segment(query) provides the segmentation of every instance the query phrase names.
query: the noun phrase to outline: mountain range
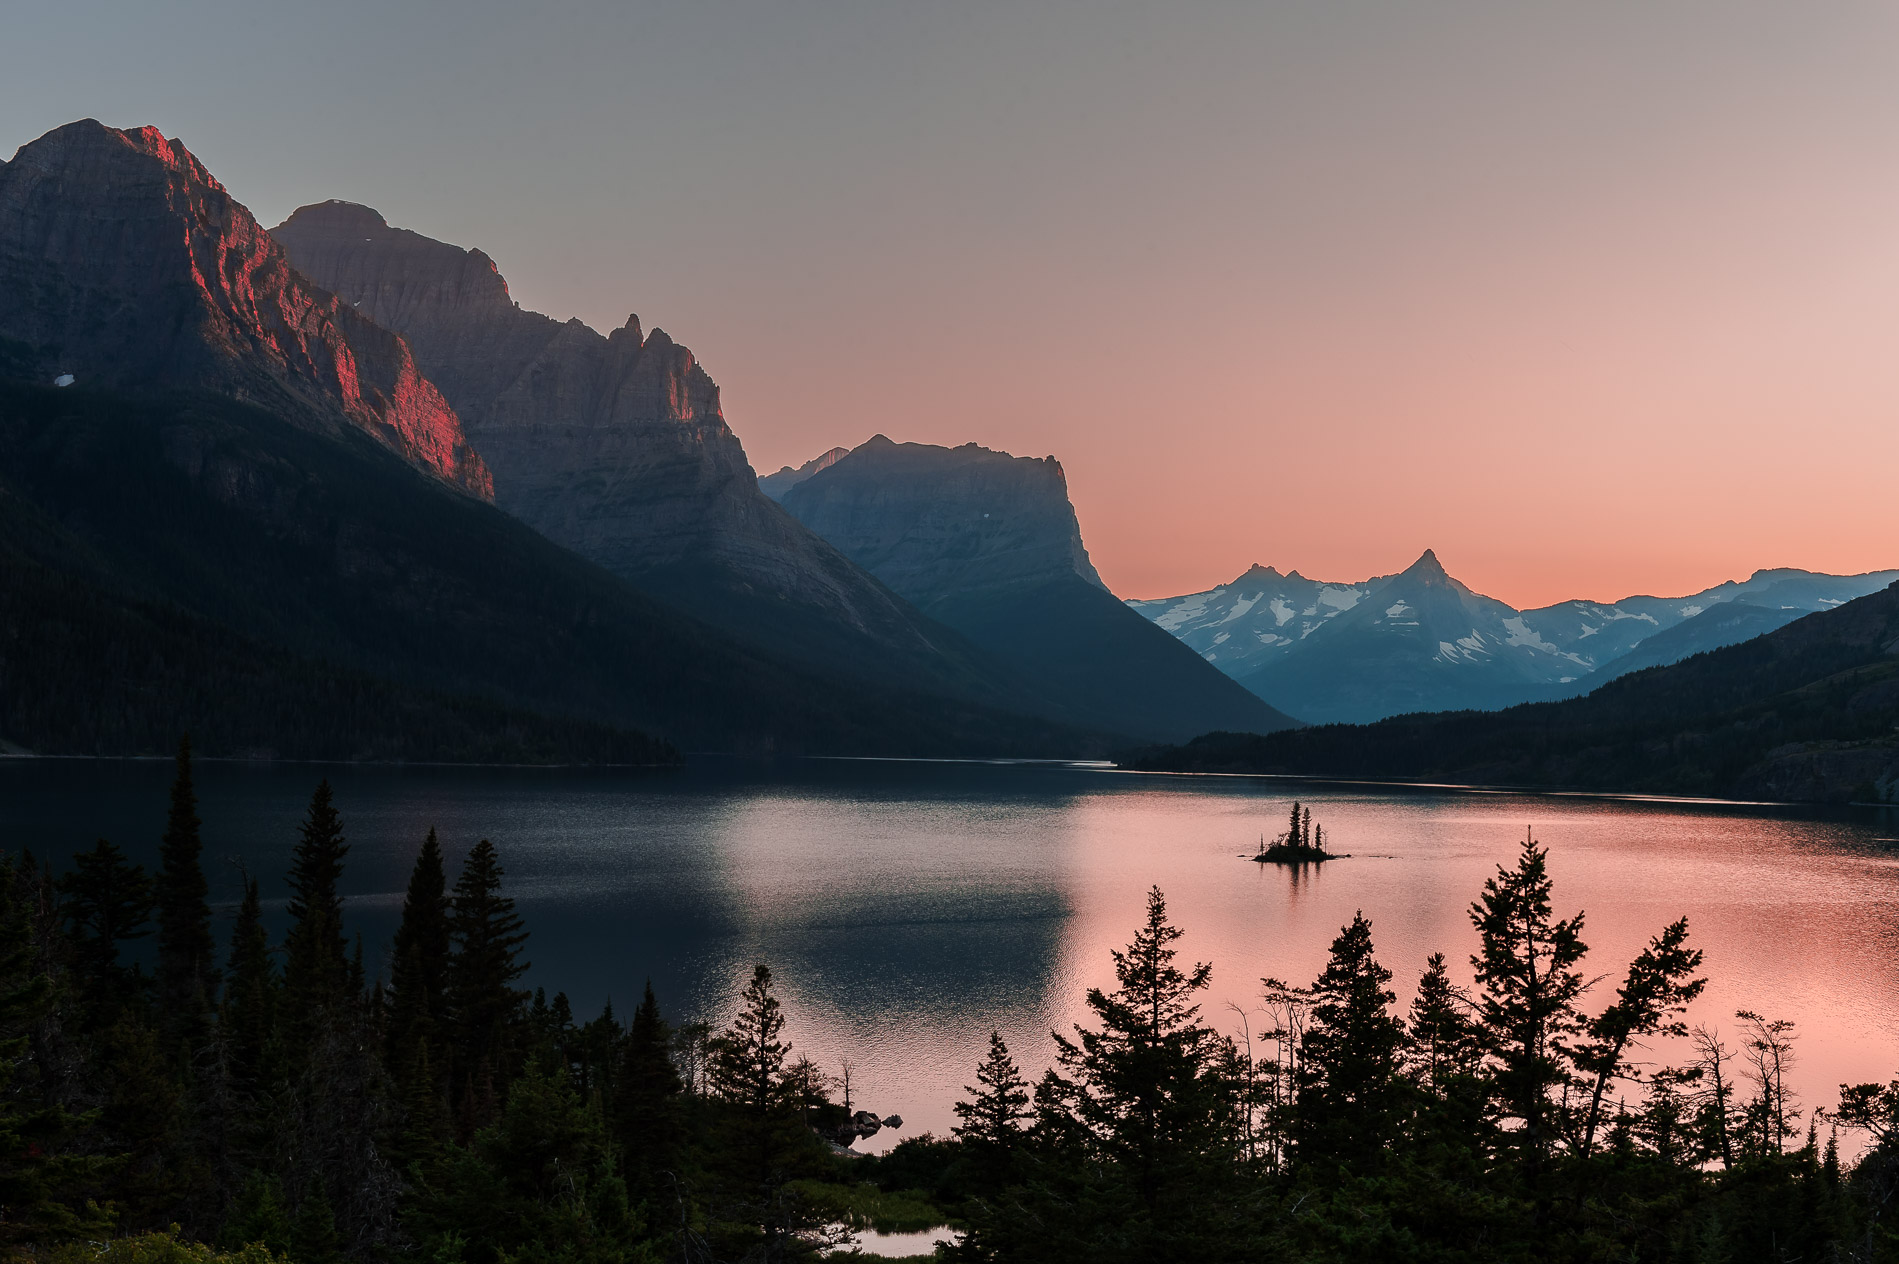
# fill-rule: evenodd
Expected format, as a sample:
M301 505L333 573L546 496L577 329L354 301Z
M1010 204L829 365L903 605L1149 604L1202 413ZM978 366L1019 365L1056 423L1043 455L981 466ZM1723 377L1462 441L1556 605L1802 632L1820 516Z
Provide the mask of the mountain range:
M1569 601L1523 611L1475 592L1449 575L1429 549L1402 572L1354 582L1327 582L1256 565L1229 584L1199 594L1127 603L1265 700L1310 723L1364 723L1407 712L1499 709L1522 702L1578 695L1640 667L1662 665L1769 632L1807 613L1836 607L1899 580L1899 570L1841 577L1790 569L1765 570L1682 598L1635 596L1613 602Z
M12 599L0 615L0 743L11 749L136 753L163 750L187 726L213 751L337 757L649 759L676 747L886 754L1078 755L1225 726L1270 727L1288 722L1145 623L1122 625L1193 684L1158 708L1125 705L1120 660L1038 679L1035 664L925 611L762 492L710 377L689 350L634 318L608 334L520 309L488 256L389 225L372 209L336 201L307 205L270 233L175 138L84 121L51 131L0 165L0 508L11 528L0 554ZM1017 582L1007 549L964 574L973 589ZM1077 579L1096 606L1127 614L1098 584ZM1064 531L1080 541L1055 470Z
M1217 727L1266 732L1290 726L1290 721L1130 610L1109 592L1088 556L1060 463L1053 458L1019 457L970 444L954 448L894 441L879 435L840 456L836 448L795 471L781 471L777 488L789 513L933 619L948 625L1010 668L1074 721L1113 732L1167 734L1184 741L1219 716Z
M1772 632L1672 663L1629 672L1578 698L1520 705L1496 712L1465 711L1402 715L1365 725L1333 724L1268 735L1212 733L1184 745L1149 750L1124 760L1124 766L1149 770L1413 780L1779 800L1842 801L1899 804L1899 583L1833 608L1807 614Z

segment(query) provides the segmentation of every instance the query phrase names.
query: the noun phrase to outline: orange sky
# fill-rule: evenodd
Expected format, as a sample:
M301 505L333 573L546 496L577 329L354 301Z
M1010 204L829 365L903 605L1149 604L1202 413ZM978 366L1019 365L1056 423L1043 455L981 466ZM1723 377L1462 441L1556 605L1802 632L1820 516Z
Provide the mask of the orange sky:
M724 389L727 413L761 472L873 434L1061 457L1096 566L1123 596L1164 596L1222 583L1255 561L1335 579L1390 572L1432 546L1455 576L1513 604L1691 591L1768 565L1859 571L1899 564L1899 7L1878 3L1535 6L1468 0L1400 7L1332 0L1245 6L1050 0L1031 6L764 5L470 4L453 23L423 5L340 4L294 12L209 0L156 9L77 0L15 22L22 48L86 43L86 58L31 58L0 84L0 113L15 144L80 115L177 134L268 224L301 203L340 196L497 258L523 305L611 328L633 310L695 349Z

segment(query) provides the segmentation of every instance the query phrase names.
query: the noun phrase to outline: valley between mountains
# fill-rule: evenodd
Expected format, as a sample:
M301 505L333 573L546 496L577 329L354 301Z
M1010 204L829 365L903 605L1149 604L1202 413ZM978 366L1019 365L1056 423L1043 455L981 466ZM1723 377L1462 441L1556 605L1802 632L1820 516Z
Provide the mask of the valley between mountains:
M1777 568L1681 597L1637 596L1518 610L1460 584L1430 551L1392 575L1329 582L1258 565L1216 590L1123 602L1096 572L1058 459L873 438L759 478L699 356L635 315L608 332L520 308L494 260L344 201L311 202L268 231L176 138L80 120L24 145L0 173L0 741L13 753L160 754L186 729L207 756L662 764L695 750L838 755L1097 758L1143 750L1129 762L1158 769L1455 777L1802 798L1895 797L1898 636L1881 618L1899 570L1844 576Z

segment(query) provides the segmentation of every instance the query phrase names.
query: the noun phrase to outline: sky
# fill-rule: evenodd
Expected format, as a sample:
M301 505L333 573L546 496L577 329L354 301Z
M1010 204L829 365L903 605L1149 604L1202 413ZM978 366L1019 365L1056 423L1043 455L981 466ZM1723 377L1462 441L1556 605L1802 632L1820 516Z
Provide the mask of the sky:
M1854 572L1899 566L1899 6L1881 2L1385 3L850 2L267 3L65 0L5 6L9 63L0 79L0 153L80 116L178 136L266 225L325 197L368 203L396 224L491 254L523 306L611 329L633 312L692 348L722 388L725 413L760 473L872 436L1060 457L1093 561L1117 594L1149 598L1211 588L1256 562L1332 580L1393 572L1428 547L1465 583L1516 605L1687 592L1770 565Z

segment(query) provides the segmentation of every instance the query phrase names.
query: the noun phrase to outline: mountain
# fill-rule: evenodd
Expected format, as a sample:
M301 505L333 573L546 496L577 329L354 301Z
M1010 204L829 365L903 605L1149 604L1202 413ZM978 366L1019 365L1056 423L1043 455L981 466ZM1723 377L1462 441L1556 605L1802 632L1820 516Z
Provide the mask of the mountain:
M1686 620L1637 642L1633 648L1571 685L1580 694L1612 679L1650 667L1669 665L1710 650L1747 641L1776 630L1809 612L1795 607L1764 607L1742 599L1714 604Z
M1619 677L1579 699L1519 705L1502 711L1405 715L1366 725L1331 725L1272 735L1208 734L1184 746L1149 750L1129 759L1126 766L1156 770L1394 779L1806 801L1899 802L1899 583L1836 608L1806 615L1767 635Z
M126 754L167 750L181 727L207 734L214 754L268 749L320 757L649 759L675 746L838 753L1075 754L1101 739L911 683L871 683L735 640L558 545L486 500L492 482L451 404L421 370L407 343L292 269L279 246L176 140L84 122L50 132L0 167L0 625L0 744L34 750ZM741 454L734 483L921 637L928 622L756 493ZM687 356L647 342L657 387L635 366L620 393L698 386ZM710 448L724 429L702 391L689 409Z
M759 477L758 482L759 489L775 501L782 503L786 494L794 487L816 473L827 468L849 453L849 448L835 447L796 468L786 465L774 474Z
M1614 603L1572 601L1524 611L1473 592L1447 575L1429 551L1404 573L1354 582L1318 581L1256 565L1231 583L1203 593L1127 603L1261 696L1314 722L1366 722L1410 710L1488 709L1585 692L1623 672L1745 639L1804 613L1835 607L1899 579L1899 571L1834 577L1796 570L1762 570L1745 582L1729 582L1685 598L1630 597ZM1711 618L1623 668L1610 667L1650 638L1734 601L1785 614L1783 618ZM1403 581L1404 589L1385 594L1385 587Z
M929 694L850 683L764 655L649 597L489 504L446 487L362 434L318 435L258 407L203 392L142 394L0 383L0 743L47 753L162 754L187 729L206 753L339 758L549 758L643 762L664 750L641 732L687 749L917 755L1071 755L1092 749L1077 732Z
M299 209L272 232L297 269L345 300L356 312L406 337L425 373L440 386L493 470L495 503L555 541L768 653L890 687L930 689L1000 706L1022 695L1017 683L960 638L926 620L762 494L740 443L722 415L718 387L690 351L657 329L644 334L636 316L609 334L519 308L490 257L389 225L368 207L333 200Z
M1060 464L1053 458L1021 458L969 444L956 448L893 442L880 434L785 491L785 508L914 605L1004 661L1075 722L1149 739L1205 732L1208 723L1262 733L1293 724L1126 607L1107 590L1089 559Z
M304 427L328 434L349 426L368 434L413 464L477 496L491 495L491 479L450 405L418 369L408 345L296 274L273 239L182 145L151 127L120 131L88 119L52 130L0 165L0 374L46 383L76 381L83 386L204 389L257 403Z

